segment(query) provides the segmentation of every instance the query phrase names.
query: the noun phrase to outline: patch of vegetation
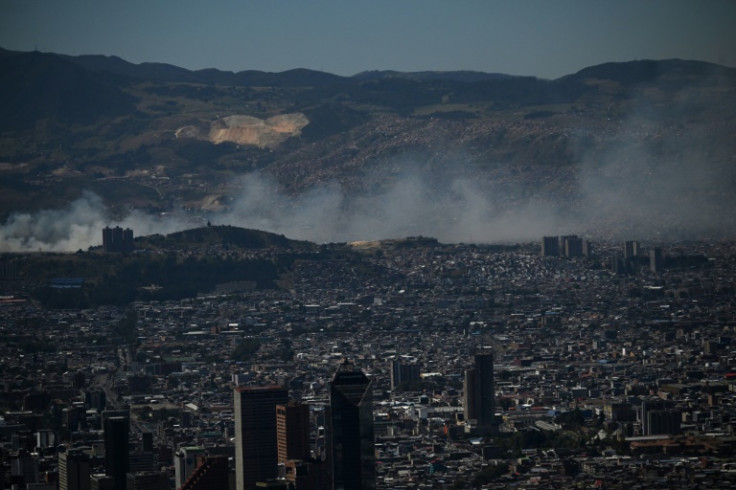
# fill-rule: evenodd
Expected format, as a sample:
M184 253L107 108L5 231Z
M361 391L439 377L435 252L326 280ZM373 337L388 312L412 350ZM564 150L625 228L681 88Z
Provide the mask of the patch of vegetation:
M19 341L18 346L22 351L28 354L39 353L39 352L48 353L52 353L57 351L57 346L54 342L39 339L31 338L24 338Z
M507 474L508 474L510 466L504 463L492 466L488 466L476 474L473 479L473 486L477 488L477 487L491 483L495 480Z
M136 310L132 309L128 309L125 313L124 317L115 325L112 333L121 343L128 344L132 343L136 340L137 334L137 326L138 316Z
M319 140L328 136L346 131L352 128L368 121L369 117L366 113L352 109L343 104L331 103L318 105L316 108L305 110L305 114L309 120L309 124L302 130L302 138L311 141Z
M47 281L57 277L84 277L85 281L81 288L59 289L44 284L34 291L33 297L49 308L83 308L103 304L125 305L136 300L175 300L213 291L217 284L249 281L260 289L277 288L279 279L289 273L298 258L311 257L315 247L312 243L289 240L282 235L227 226L219 226L188 230L167 236L156 235L137 239L136 243L141 252L133 254L104 254L99 251L81 252L74 254L46 254L25 256L27 272ZM207 254L203 250L219 250L225 252L277 248L281 253L267 255L262 258L251 255L245 257L238 254ZM172 250L198 250L197 254L183 257ZM164 253L155 253L156 250L169 250ZM314 256L324 258L324 254Z
M58 289L48 286L44 286L37 289L32 293L32 297L42 303L46 308L55 309L80 309L89 308L92 304L88 296L87 292L82 289Z
M231 248L254 249L276 247L309 250L314 247L308 242L291 240L282 235L266 232L224 225L225 226L211 226L181 231L164 236L160 235L155 235L142 240L142 245L150 244L158 247L171 246L175 245L182 248L205 245L214 246L227 246Z
M499 446L502 450L513 457L521 457L523 449L533 449L564 448L573 449L583 447L583 442L580 436L575 432L566 430L554 431L532 430L525 430L508 434L504 434L494 438L494 443Z
M237 344L231 354L233 360L241 362L250 362L255 354L260 348L261 344L259 340L254 338L246 338Z

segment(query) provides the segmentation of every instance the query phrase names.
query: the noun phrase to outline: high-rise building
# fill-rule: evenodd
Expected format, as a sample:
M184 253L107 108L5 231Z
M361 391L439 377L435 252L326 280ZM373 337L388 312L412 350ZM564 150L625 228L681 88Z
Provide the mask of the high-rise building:
M155 455L153 451L145 451L138 450L129 453L129 465L128 472L147 472L154 471L157 463Z
M542 245L541 254L544 257L556 257L560 255L560 249L559 238L556 236L544 236L542 239L541 247Z
M583 240L575 235L570 235L562 237L562 244L565 257L570 258L583 257Z
M584 240L582 246L582 250L583 256L588 257L592 257L594 254L594 246L591 241L587 240Z
M639 252L640 248L638 241L625 241L624 246L624 259L627 260L635 258L639 256Z
M121 246L121 252L132 252L134 249L134 237L133 230L127 227L123 232L123 238Z
M154 448L153 443L153 432L141 432L140 450L143 452L153 452Z
M327 488L329 481L323 478L325 474L323 462L311 461L306 461L291 459L286 462L284 470L284 476L286 481L294 485L294 488L301 490L314 490Z
M646 425L648 429L648 435L667 434L678 434L682 433L681 425L682 417L682 411L675 409L667 409L663 410L651 410L647 412L647 421Z
M134 251L134 237L133 230L128 228L124 229L118 226L114 228L105 227L102 231L103 245L103 251L107 252L128 253Z
M205 455L205 449L200 446L185 446L179 448L175 454L174 458L175 476L175 487L178 489L182 487L189 477L193 474L197 467L199 457Z
M113 478L107 475L103 474L93 474L90 478L90 490L115 490L115 482Z
M64 452L60 452L58 456L58 472L59 490L90 490L91 463L89 455L78 449L70 449Z
M49 429L40 429L35 433L36 439L36 447L42 448L46 448L50 447L55 446L55 436L53 431Z
M102 229L103 249L106 252L113 252L113 231L111 227L106 227Z
M646 436L661 434L676 434L681 433L681 425L682 413L674 408L674 402L668 400L655 399L643 401L641 406L640 419L642 430L642 434Z
M625 264L623 258L619 256L611 257L610 267L610 271L615 274L625 274L626 270Z
M372 489L376 487L372 393L372 381L361 371L346 359L338 368L330 384L329 443L329 458L332 469L333 490L360 489Z
M85 403L87 407L95 409L99 411L104 411L106 404L106 396L104 391L100 389L100 390L87 391L85 394Z
M662 248L656 247L650 250L650 271L654 273L661 272L663 265L664 260L662 253Z
M230 476L230 471L228 461L228 457L223 455L210 455L197 457L198 462L198 466L181 487L177 486L177 489L186 490L216 490L229 488Z
M471 368L464 371L463 398L463 413L465 421L475 420L477 417L475 400L476 396L475 391L476 381L476 372L475 368Z
M419 381L420 377L420 369L418 364L412 363L408 363L398 360L393 360L391 363L391 371L390 382L391 390L394 391L407 384L410 384Z
M249 490L256 487L256 483L266 481L277 477L278 458L276 416L276 405L288 403L288 392L283 387L276 385L269 386L237 387L234 392L236 490Z
M103 411L103 421L105 453L105 466L106 474L112 477L115 483L115 490L126 490L126 474L129 470L129 417L121 416L104 417Z
M465 371L464 392L464 414L466 420L476 420L478 429L488 432L495 426L495 403L493 357L490 353L475 355L474 359L475 363L474 367Z
M29 453L26 449L21 449L17 455L11 458L11 476L23 489L27 485L34 484L39 482L39 460L37 455Z
M167 472L153 471L148 471L146 472L133 472L127 473L126 478L127 485L126 490L169 490L169 480Z
M309 406L298 402L291 401L286 404L280 404L276 406L277 443L278 449L278 464L285 464L287 460L307 460L311 457L310 444Z

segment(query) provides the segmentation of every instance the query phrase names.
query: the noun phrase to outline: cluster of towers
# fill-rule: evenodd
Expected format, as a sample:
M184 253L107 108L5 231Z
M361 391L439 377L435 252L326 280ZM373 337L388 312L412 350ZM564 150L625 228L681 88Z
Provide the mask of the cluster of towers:
M576 235L565 235L563 236L546 236L542 238L541 247L541 255L545 257L557 257L561 256L569 258L583 257L584 256L588 257L592 255L592 245L590 241L584 240Z
M664 256L661 248L655 247L649 249L648 254L644 253L643 249L638 241L625 241L623 247L623 256L616 257L611 265L612 270L617 273L632 273L644 265L648 264L650 272L656 273L661 272L664 266Z
M139 471L141 466L150 468L153 461L153 440L151 432L144 434L141 449L131 456L129 443L130 429L130 415L128 411L102 411L102 426L104 434L104 473L93 473L94 463L84 448L75 448L59 453L59 490L76 489L98 489L121 490L144 488L164 488L168 486L168 477L166 473L150 471Z
M593 249L591 242L574 235L565 235L563 236L544 236L541 241L541 257L564 257L568 258L585 257L592 257ZM644 254L639 241L625 241L623 247L623 256L614 257L610 265L612 270L617 273L631 272L647 260L647 255ZM661 247L654 247L649 250L648 255L649 271L656 273L661 271L664 265L664 258Z
M317 453L312 452L310 405L289 400L288 390L281 385L239 386L234 389L235 452L235 489L250 490L263 487L296 488L303 490L319 490L376 489L376 464L374 440L372 381L350 361L344 360L339 366L329 384L329 403L324 407L324 450ZM168 480L165 472L135 472L137 463L129 449L130 417L128 412L104 411L102 417L105 451L105 474L91 475L92 463L89 455L78 449L71 449L59 457L59 488L104 488L112 490L128 490L132 488L167 488ZM481 353L474 356L474 366L465 371L465 421L479 434L490 434L497 426L495 418L493 354ZM176 459L176 488L182 490L225 488L230 486L230 466L227 455L205 453L201 447L182 448ZM418 374L418 366L412 363L409 369L397 361L397 376L413 380ZM152 434L144 434L142 454L153 453Z
M310 443L309 406L289 400L287 389L277 385L236 387L234 393L236 484L237 490L248 490L280 477L292 482L300 489L371 489L376 487L372 395L372 384L368 377L346 359L338 368L330 384L330 401L326 411L326 460L317 460L311 456Z
M129 228L123 229L117 225L115 228L106 227L102 230L103 248L104 252L112 253L128 253L134 251L134 237L133 230Z

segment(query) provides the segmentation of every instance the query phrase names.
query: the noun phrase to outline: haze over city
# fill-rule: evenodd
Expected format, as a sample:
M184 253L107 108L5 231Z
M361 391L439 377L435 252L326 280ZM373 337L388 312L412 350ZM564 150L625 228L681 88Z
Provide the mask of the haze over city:
M32 490L311 490L639 488L736 488L736 50L736 3L731 0L336 1L228 0L220 2L178 1L0 0L0 488Z

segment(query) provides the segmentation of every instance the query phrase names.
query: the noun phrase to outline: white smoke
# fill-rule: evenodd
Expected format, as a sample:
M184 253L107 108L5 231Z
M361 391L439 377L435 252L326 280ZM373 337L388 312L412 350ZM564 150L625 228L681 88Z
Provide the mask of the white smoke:
M386 163L400 173L377 170L373 180L384 187L371 193L351 194L336 182L327 182L296 195L282 192L277 182L265 174L253 173L241 177L231 193L232 203L226 210L205 216L213 223L263 230L320 243L397 238L420 235L435 238L446 243L469 242L517 242L537 240L544 235L577 233L591 238L666 240L689 238L732 238L736 233L736 165L736 140L730 137L734 126L724 120L715 137L709 132L714 126L706 120L689 125L681 121L677 108L667 107L660 113L650 107L635 109L622 117L617 129L607 125L606 133L588 131L597 142L575 152L573 137L569 141L579 163L574 167L543 169L544 162L528 162L533 171L564 183L567 195L561 196L560 189L536 190L522 172L514 178L511 171L494 180L492 174L477 176L467 174L469 168L483 168L478 161L466 166L463 158L447 156L443 169L429 169L408 158ZM101 230L108 225L134 229L135 236L171 232L203 225L205 219L182 215L154 216L134 211L123 219L112 222L100 196L88 192L62 209L12 214L0 228L0 251L74 251L101 244ZM556 196L547 201L545 192ZM568 171L572 177L561 176Z
M507 209L486 194L481 183L463 179L447 182L441 189L429 183L427 179L413 173L404 176L379 193L370 195L348 195L336 184L328 184L296 196L290 196L279 193L277 184L262 175L252 174L243 178L240 197L236 199L231 211L215 216L214 220L237 226L260 229L320 243L397 238L420 235L433 237L446 242L497 242L534 239L557 228L556 219L548 203L533 200L520 207Z
M596 238L669 239L700 236L705 238L734 232L733 217L724 211L733 200L733 189L728 189L717 169L710 165L695 165L684 156L663 166L638 143L582 163L577 171L580 196L564 209L532 193L519 197L519 192L477 179L457 178L438 185L417 171L408 172L376 194L349 195L336 183L328 183L297 195L282 192L274 180L262 174L249 174L241 178L232 204L227 210L206 215L211 222L278 233L288 237L321 243L426 236L448 243L495 243L533 241L544 235L577 233ZM101 231L106 225L132 228L136 236L158 233L164 234L203 225L204 218L180 215L154 216L135 211L119 221L110 220L102 199L95 194L86 193L63 209L13 214L0 228L0 252L43 251L70 252L101 244Z
M86 249L91 246L101 245L102 239L102 229L107 226L120 226L124 228L132 228L136 234L141 235L156 233L166 233L180 229L183 225L183 221L151 216L135 210L122 220L112 220L108 218L108 210L99 196L90 192L86 192L63 209L45 210L34 213L13 213L0 228L0 252L69 252Z
M262 230L282 234L290 238L308 240L320 243L399 238L419 235L433 237L445 242L501 242L517 240L532 240L557 229L556 214L548 203L532 200L524 205L510 209L486 195L483 184L465 179L450 181L441 190L414 172L399 179L379 194L354 196L346 194L336 183L327 184L295 196L281 192L273 180L261 174L250 174L241 178L234 203L224 212L209 214L208 219L215 223ZM42 251L71 252L101 244L101 231L106 225L133 229L136 236L158 233L164 234L203 225L204 220L181 215L155 216L135 211L120 220L110 220L102 198L88 192L62 209L13 214L0 228L0 252Z
M582 193L580 223L595 233L616 233L616 238L668 240L731 238L736 234L736 216L730 211L736 207L736 168L732 165L734 144L716 145L702 127L683 127L679 130L666 126L665 118L658 119L656 114L649 113L646 120L634 114L623 122L619 131L611 137L610 149L585 155L578 171L579 187Z

